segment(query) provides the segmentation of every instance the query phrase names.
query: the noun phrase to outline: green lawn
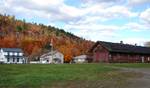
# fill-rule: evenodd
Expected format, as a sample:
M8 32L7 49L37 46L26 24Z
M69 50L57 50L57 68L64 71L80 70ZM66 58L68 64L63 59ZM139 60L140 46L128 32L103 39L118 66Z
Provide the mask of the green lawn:
M122 88L123 85L126 85L127 78L136 77L136 73L125 73L121 72L116 69L112 68L112 66L120 66L125 67L128 65L132 66L130 67L139 66L138 64L131 65L129 64L123 64L125 65L117 64L72 64L57 64L59 65L49 64L24 64L20 65L14 64L1 64L0 67L0 88L102 88ZM145 66L145 65L140 64L141 66ZM149 64L147 66L150 67Z

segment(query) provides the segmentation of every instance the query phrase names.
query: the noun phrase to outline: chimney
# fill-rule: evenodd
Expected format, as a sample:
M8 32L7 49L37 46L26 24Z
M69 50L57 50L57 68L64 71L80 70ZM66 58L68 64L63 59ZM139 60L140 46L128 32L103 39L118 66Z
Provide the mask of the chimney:
M123 41L120 41L120 44L123 44Z
M137 43L135 43L135 46L137 46Z

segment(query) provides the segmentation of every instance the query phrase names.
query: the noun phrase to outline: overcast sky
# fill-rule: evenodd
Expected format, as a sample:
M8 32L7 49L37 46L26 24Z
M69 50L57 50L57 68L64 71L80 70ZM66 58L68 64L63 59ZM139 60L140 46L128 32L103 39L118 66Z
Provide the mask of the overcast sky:
M7 14L16 16L17 19L26 19L27 22L33 22L42 23L46 25L50 25L58 27L63 29L66 31L72 32L74 34L89 40L97 41L98 40L103 41L118 42L122 40L125 43L129 43L131 44L138 43L138 45L142 45L145 41L150 41L150 0L0 0L0 13L2 14L6 13Z

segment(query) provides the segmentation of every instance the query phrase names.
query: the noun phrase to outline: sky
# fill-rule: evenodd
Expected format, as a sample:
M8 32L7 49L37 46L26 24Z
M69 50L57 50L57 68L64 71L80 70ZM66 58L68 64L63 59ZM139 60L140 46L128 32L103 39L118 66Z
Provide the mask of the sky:
M41 23L47 25L55 26L56 27L72 33L76 35L84 38L88 40L97 41L101 41L118 42L123 41L124 43L133 44L144 45L144 42L150 41L150 0L0 0L0 13L2 14L6 14L13 15L18 19L24 19L28 22L32 22Z

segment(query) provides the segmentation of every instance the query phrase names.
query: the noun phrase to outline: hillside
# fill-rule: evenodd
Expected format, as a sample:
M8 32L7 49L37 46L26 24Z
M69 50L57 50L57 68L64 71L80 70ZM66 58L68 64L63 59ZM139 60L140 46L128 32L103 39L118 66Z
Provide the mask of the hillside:
M53 45L55 49L59 50L61 52L65 55L65 62L69 62L73 56L74 56L87 53L88 49L93 45L93 42L92 41L88 41L84 39L74 35L68 32L66 32L62 29L59 29L55 27L43 25L43 24L32 23L28 23L24 20L19 20L15 19L15 16L12 16L0 15L0 47L7 47L9 48L14 47L18 47L23 49L25 53L26 56L31 60L35 59L35 57L41 54L44 50L49 49L45 47L45 46L49 45L53 40Z

